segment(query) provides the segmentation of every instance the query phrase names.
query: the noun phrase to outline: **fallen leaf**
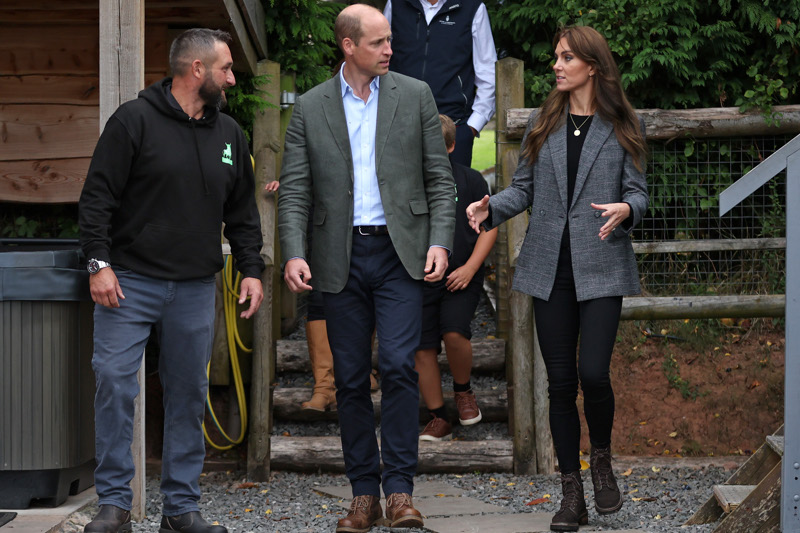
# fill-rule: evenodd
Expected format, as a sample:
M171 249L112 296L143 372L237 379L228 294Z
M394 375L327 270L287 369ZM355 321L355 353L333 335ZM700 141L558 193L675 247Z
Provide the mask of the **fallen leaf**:
M650 469L654 472L657 473L661 471L661 469L655 466L654 466Z
M677 437L678 433L675 431L674 431L669 434L669 437L673 438Z
M656 520L660 520L661 519L661 515L659 514L658 514L654 517Z
M325 504L323 504L322 507L324 509L328 509L328 506Z
M260 491L261 494L265 494L269 492L269 489L265 489Z
M760 386L760 382L758 380L754 380L749 386L748 389L751 390L759 386Z
M252 512L253 509L249 508L246 508L245 511L247 513Z
M661 331L661 335L667 335L669 332L669 330L667 329L662 329Z
M441 493L435 495L436 497L441 498L445 496L445 494Z
M239 484L236 488L239 489L248 489L253 488L258 486L256 483L252 482L244 482Z
M635 489L634 489L628 492L628 494L633 494L638 492L640 490L637 488Z
M515 486L515 483L514 482L511 482L507 483L507 486Z
M632 501L637 502L642 500L642 498L640 497L631 497Z
M271 509L267 509L265 512L266 515L270 515L272 514L272 510Z
M632 468L630 468L621 474L621 475L626 477L631 475L632 473Z
M551 499L542 497L543 498L538 498L531 501L525 504L527 506L537 505L551 501L549 500Z
M647 421L641 421L640 420L639 425L647 425Z
M542 496L545 498L551 498L551 495L550 494L546 494Z
M583 460L580 460L581 471L582 470L586 470L590 468L590 464Z

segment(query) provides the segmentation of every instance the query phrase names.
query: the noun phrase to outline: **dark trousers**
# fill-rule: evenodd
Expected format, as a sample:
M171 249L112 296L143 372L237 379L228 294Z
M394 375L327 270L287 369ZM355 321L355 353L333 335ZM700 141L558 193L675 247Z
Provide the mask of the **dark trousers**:
M471 168L472 153L473 149L474 136L471 128L470 128L465 121L456 127L456 142L454 151L449 155L452 162L458 163Z
M385 495L397 492L412 493L418 453L418 376L414 368L414 354L420 338L423 283L410 277L396 253L389 236L364 236L354 233L349 277L345 287L340 293L323 293L328 336L333 355L338 411L346 473L351 483L353 495L380 495L381 481ZM379 369L381 376L381 452L378 448L370 389L371 355L371 336L376 325L379 344ZM384 466L381 480L381 457Z
M580 420L576 402L579 382L584 394L584 412L589 431L590 442L594 448L610 446L615 406L609 371L611 358L621 311L622 297L607 297L578 302L576 295L569 254L562 251L554 286L548 301L534 298L534 312L539 341L549 380L549 416L552 435L561 473L568 473L579 470ZM577 357L578 341L580 357Z

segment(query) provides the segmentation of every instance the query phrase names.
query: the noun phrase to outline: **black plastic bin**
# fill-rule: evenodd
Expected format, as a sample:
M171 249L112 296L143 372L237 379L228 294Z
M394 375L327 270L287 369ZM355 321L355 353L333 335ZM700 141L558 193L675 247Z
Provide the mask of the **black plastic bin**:
M92 307L88 287L88 274L83 264L80 252L73 243L72 249L52 250L37 250L32 246L0 247L0 509L27 509L35 499L45 505L59 506L70 494L76 494L93 485L94 453L93 401L95 385L91 364L92 348Z

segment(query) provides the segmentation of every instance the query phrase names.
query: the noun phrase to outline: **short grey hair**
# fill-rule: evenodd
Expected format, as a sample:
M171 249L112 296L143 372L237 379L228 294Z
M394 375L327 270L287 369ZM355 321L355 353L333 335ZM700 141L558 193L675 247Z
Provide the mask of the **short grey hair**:
M230 46L232 38L228 32L203 28L194 28L185 31L174 40L170 48L169 57L169 63L173 76L185 75L193 61L197 58L206 63L214 54L216 43L221 42Z

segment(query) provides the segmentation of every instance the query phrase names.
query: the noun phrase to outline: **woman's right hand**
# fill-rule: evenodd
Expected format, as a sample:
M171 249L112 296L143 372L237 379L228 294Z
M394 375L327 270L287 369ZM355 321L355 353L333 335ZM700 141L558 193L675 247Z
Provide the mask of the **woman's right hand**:
M467 207L466 212L470 226L478 233L480 233L480 224L488 218L488 212L489 196L485 195L480 201L472 203Z

